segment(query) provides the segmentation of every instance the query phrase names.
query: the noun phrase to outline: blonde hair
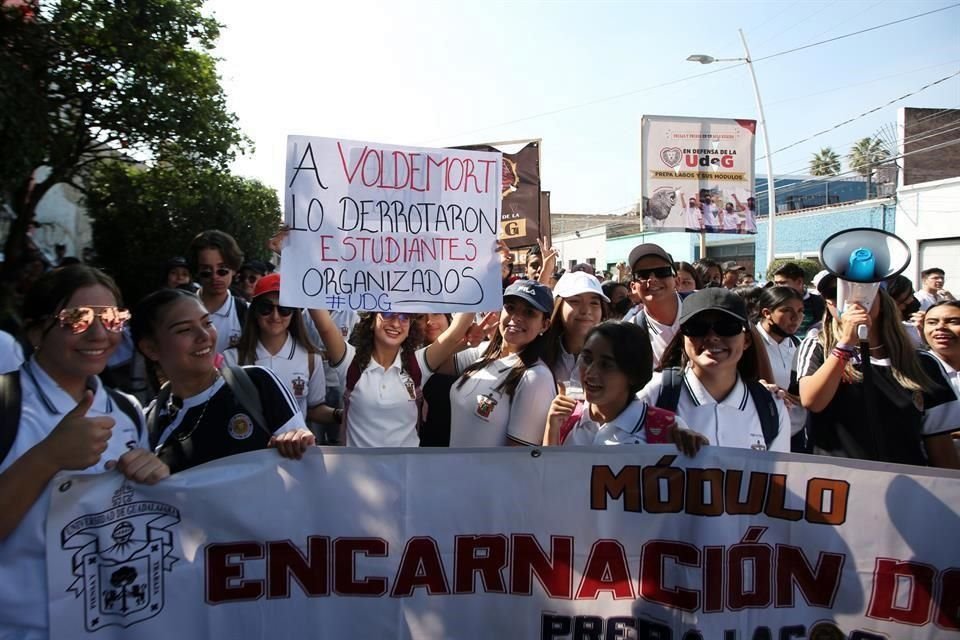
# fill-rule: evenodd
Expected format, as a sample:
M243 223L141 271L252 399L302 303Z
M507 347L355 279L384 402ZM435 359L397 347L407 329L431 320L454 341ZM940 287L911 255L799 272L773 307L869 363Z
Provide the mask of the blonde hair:
M895 379L903 388L913 392L930 390L936 385L923 370L913 345L899 320L900 314L893 299L881 288L874 303L880 305L880 311L872 330L879 330L882 343L887 350L891 364L891 370ZM824 314L823 328L818 338L826 358L836 345L840 327L839 322L827 308ZM844 373L847 380L859 383L863 380L862 374L854 368L852 361L848 361L845 366Z

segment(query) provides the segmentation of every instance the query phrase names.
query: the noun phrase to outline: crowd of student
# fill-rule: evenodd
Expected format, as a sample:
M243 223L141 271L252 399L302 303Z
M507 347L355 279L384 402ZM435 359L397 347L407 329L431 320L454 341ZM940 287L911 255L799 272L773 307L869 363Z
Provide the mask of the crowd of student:
M284 457L299 458L315 443L365 447L417 447L571 446L670 443L691 456L705 445L798 452L957 468L951 432L960 429L960 302L933 300L922 316L894 280L868 310L855 305L838 312L834 276L818 277L813 294L796 264L780 267L767 287L739 287L736 265L676 263L658 244L642 244L629 253L626 282L602 282L585 268L554 277L555 252L546 248L531 257L525 279L513 279L505 266L502 310L484 315L327 312L279 305L280 277L262 263L247 262L229 234L211 230L196 237L185 259L171 260L165 285L127 310L112 278L89 266L71 265L44 273L26 293L22 311L25 359L5 366L0 397L5 422L0 444L0 629L45 637L44 520L56 474L116 471L139 483L156 483L173 473L242 452L274 448ZM100 378L123 343L131 344L150 370L145 411L135 397L109 388ZM859 358L857 325L869 325L870 367L865 369Z

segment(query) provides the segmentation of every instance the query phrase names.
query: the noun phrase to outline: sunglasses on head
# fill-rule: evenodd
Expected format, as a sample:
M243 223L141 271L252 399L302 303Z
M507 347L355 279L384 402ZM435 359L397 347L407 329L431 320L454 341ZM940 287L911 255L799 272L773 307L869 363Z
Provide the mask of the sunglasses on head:
M215 270L206 270L198 271L197 277L201 279L210 279L215 274L220 277L225 277L230 274L231 269L226 268L222 267Z
M275 308L280 317L289 317L294 311L294 307L280 306L266 300L256 301L254 306L258 314L265 317L271 315Z
M718 337L732 337L744 332L744 324L740 321L734 318L721 318L711 321L694 319L689 321L680 327L680 330L683 335L693 338L701 338L706 336L712 330Z
M675 276L672 266L664 266L650 269L638 269L633 271L633 278L635 281L648 280L651 276L651 275L659 279L663 279Z
M401 322L406 322L416 318L414 314L401 313L387 312L383 312L379 314L383 320L387 321L395 319Z
M69 329L73 335L78 335L87 331L92 325L95 318L99 317L101 323L106 330L117 334L122 331L131 314L127 309L120 308L113 306L85 306L63 309L56 317L61 328Z

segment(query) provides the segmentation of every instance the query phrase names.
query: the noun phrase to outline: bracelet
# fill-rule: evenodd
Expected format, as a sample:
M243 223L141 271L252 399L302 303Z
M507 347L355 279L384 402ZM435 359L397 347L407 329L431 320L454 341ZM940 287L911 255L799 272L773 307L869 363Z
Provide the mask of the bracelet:
M836 347L831 351L831 355L835 357L844 362L850 361L855 353L851 350L843 349Z
M843 351L851 353L855 353L857 347L841 343L837 343L834 348Z

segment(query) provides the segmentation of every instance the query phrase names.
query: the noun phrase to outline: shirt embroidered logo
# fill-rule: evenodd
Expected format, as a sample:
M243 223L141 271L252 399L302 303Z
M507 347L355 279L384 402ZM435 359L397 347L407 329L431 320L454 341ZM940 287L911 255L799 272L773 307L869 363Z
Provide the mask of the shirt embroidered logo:
M228 432L234 439L241 440L249 438L253 432L253 424L251 418L244 414L235 414L230 420L228 424Z
M304 394L306 385L306 380L299 374L297 374L292 383L294 397L301 398Z
M497 401L490 396L478 395L477 398L477 404L476 415L484 419L488 419L497 403Z
M229 341L229 345L231 348L236 347L239 343L240 339L240 335L238 334L233 334L232 336L231 334Z

